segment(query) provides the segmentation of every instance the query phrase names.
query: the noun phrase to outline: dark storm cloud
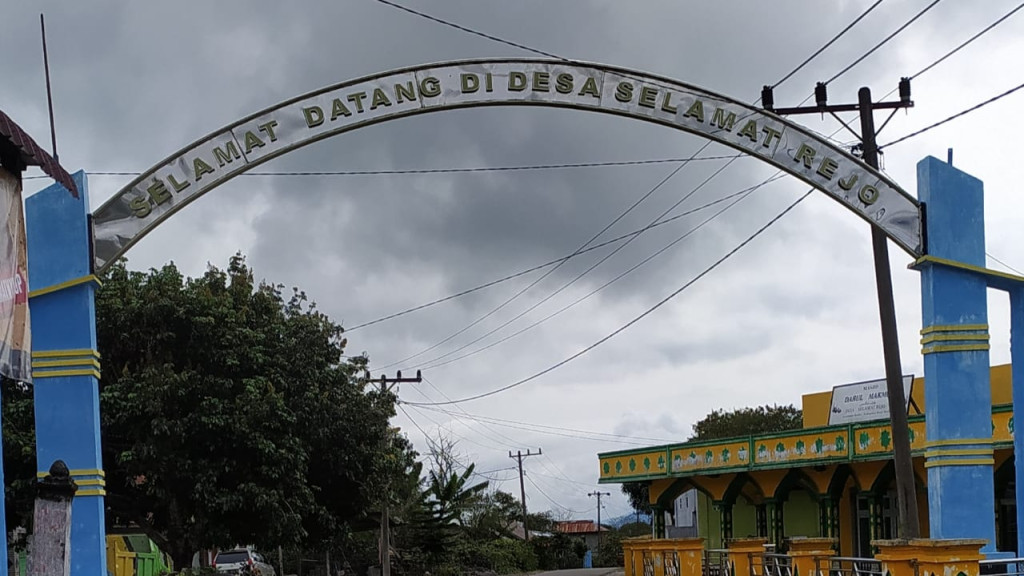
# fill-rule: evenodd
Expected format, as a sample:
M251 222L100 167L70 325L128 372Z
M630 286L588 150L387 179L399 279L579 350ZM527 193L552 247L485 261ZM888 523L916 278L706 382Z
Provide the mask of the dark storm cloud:
M359 76L432 61L529 54L371 2L274 2L78 3L57 0L6 7L0 18L1 73L0 106L42 142L48 130L38 40L38 11L46 12L62 163L70 169L141 171L206 133L282 100ZM129 253L132 266L143 268L173 260L192 275L242 249L262 278L304 288L328 314L349 327L571 253L668 174L672 164L632 167L380 177L238 177L167 222ZM715 407L762 402L798 402L801 393L881 373L867 225L817 193L771 230L656 313L572 364L510 392L464 405L472 413L599 431L683 439L692 423ZM868 6L864 2L544 2L486 3L464 0L409 3L423 11L567 57L641 69L751 101ZM261 171L361 170L522 165L687 157L704 143L694 136L619 118L563 110L494 108L433 114L379 125L327 140L259 167ZM486 352L429 371L432 381L451 397L480 393L531 375L609 334L706 269L804 191L803 185L790 178L763 188L643 268L540 327ZM850 101L860 85L871 84L878 96L1011 7L1005 1L989 6L942 3L891 44L828 86L831 102ZM367 351L377 367L422 351L494 309L538 276L539 272L458 300L350 334L350 352ZM1011 23L970 58L958 58L913 82L918 108L894 118L884 136L900 135L997 92L990 80L1018 46ZM811 65L775 90L777 104L797 104L820 82L844 67L923 7L925 2L887 2ZM1008 150L989 151L983 144L998 117L978 116L986 121L956 132L966 170L989 173L990 242L1007 250L1019 245L1019 205L999 167L1014 162ZM649 232L508 330L515 330L582 297L701 222L711 213L706 211ZM575 259L473 330L405 364L406 368L440 357L506 321L572 279L608 252L606 248ZM522 444L540 446L576 482L593 482L596 452L624 446L503 429ZM641 228L711 175L721 162L694 162L602 237L610 237ZM916 274L902 270L906 255L892 251L905 364L919 371L915 349L920 317ZM683 211L766 179L774 170L743 158L677 208ZM924 153L945 154L949 131L886 152L886 169L913 194L914 164ZM482 469L508 466L509 439L458 419L452 428L485 446L467 443ZM575 510L592 509L584 487L537 475L550 495ZM95 176L90 181L94 207L129 179ZM826 135L839 128L832 120L807 115L796 120ZM410 412L428 430L455 418L441 414ZM530 487L531 508L551 504ZM402 426L421 445L420 433L402 416ZM467 353L508 333L507 329L457 354ZM704 154L730 153L714 144ZM617 494L611 505L625 511Z

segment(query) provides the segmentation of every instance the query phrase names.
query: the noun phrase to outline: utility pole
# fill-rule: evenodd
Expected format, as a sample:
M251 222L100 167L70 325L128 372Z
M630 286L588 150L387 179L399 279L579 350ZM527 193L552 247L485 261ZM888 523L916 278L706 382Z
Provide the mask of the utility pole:
M385 481L385 487L381 513L380 536L380 552L381 576L390 576L390 520L389 515L390 493L390 480L388 477ZM390 379L383 375L378 380L382 394L390 392L396 384L405 383L422 383L421 371L417 370L415 378L403 378L400 370L395 377ZM390 435L390 428L383 439L385 446Z
M529 541L529 532L527 522L527 507L525 493L523 469L522 462L524 458L542 454L542 450L538 448L538 452L534 453L529 450L524 455L519 449L514 456L509 450L509 457L517 460L519 473L521 493L522 512L523 518L522 518L525 541Z
M601 522L601 511L602 507L601 502L602 496L610 496L610 493L606 492L595 491L587 494L590 497L597 497L597 519L598 541L596 553L599 553L602 541Z
M900 355L889 257L886 236L879 228L871 226L876 286L879 308L885 370L892 434L897 496L898 522L904 539L918 538L920 534L917 500L910 448L909 432ZM817 113L834 115L838 112L858 111L861 128L861 156L864 162L873 168L879 169L878 151L873 111L885 109L894 110L913 107L909 78L901 78L899 85L900 100L896 101L872 103L870 88L860 87L857 104L827 105L826 84L818 83L815 88L816 106L773 109L772 88L766 85L762 91L762 102L765 109L778 115Z

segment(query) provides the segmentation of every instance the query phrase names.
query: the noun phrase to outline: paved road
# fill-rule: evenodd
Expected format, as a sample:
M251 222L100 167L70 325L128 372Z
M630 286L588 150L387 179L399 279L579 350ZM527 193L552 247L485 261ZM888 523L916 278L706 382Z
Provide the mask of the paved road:
M552 572L544 572L531 574L530 576L622 576L624 573L622 568L579 568L574 570L556 570Z

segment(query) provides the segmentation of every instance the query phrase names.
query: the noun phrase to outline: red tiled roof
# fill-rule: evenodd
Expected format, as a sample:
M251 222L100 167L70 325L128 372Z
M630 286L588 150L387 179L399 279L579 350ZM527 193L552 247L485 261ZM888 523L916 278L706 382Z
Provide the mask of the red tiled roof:
M556 530L559 532L569 534L592 534L598 532L597 525L595 522L587 520L576 520L572 521L560 522L556 523ZM600 531L607 531L608 529L602 526Z
M11 147L15 149L23 162L27 165L38 166L49 176L69 190L74 197L78 198L78 191L70 175L24 131L9 117L2 111L0 111L0 148Z

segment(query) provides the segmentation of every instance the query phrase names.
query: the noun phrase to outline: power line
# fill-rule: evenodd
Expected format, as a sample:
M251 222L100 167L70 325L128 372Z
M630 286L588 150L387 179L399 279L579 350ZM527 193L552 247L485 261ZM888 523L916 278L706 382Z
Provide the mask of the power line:
M473 293L516 278L603 247L616 243L641 233L649 227L644 227L600 243L590 246L585 249L506 276L450 295L366 322L362 323L350 328L346 328L346 332L350 332L402 316L463 296ZM653 228L664 225L731 199L746 193L751 189L747 188L671 217L660 220L648 228Z
M487 445L467 436L456 433L452 427L444 425L424 413L422 408L414 405L412 406L417 412L429 420L437 426L438 430L446 430L447 433L459 440L462 440L486 450L495 450L501 452L506 449L499 443L493 443L493 445ZM492 439L483 436L482 438L492 442ZM434 400L424 395L431 403ZM427 436L428 440L431 437Z
M427 434L425 430L419 425L405 409L401 404L396 404L403 413L414 425L424 436L425 438L429 438L429 434Z
M461 416L474 421L537 433L570 438L603 442L609 442L636 445L649 445L651 441L668 444L672 442L664 439L642 438L549 426L474 415L467 413ZM422 410L430 410L456 417L460 416L440 408L435 405L420 405L405 401L403 402L413 405Z
M990 253L986 252L987 256L999 264L1000 264L1020 276L1024 276L1024 273L1001 260Z
M426 418L437 427L438 430L447 429L447 433L460 440L463 440L486 450L493 450L504 451L504 449L499 441L490 446L481 443L471 438L457 434L451 426L446 426L424 413L422 408L412 406L420 415ZM418 389L417 390L429 403L435 400ZM414 421L421 433L424 433L424 436L429 442L430 436ZM493 439L483 436L483 438L493 442ZM405 415L409 416L407 411Z
M1024 88L1023 83L1000 94L942 120L883 145L878 147L880 150L922 134L926 132L981 108L1017 91Z
M413 355L401 360L387 364L384 368L402 364L440 346L468 330L486 318L492 315L533 287L560 267L565 262L561 262L553 269L549 270L542 276L501 304L469 325L450 335L443 340ZM685 163L678 167L657 185L637 201L633 205L575 252L572 256L576 255L648 197L671 178L686 165ZM873 52L905 28L929 9L941 0L935 0L932 4L906 23L898 30L870 51ZM465 348L500 329L522 316L521 314L516 317L474 341L429 362L436 361ZM735 158L728 162L700 185L698 189L704 185L719 174L733 162ZM661 217L668 213L696 191L695 189L652 222L656 222ZM525 312L528 312L546 301L566 287L566 285ZM621 245L594 266L598 265L625 247ZM691 158L700 153L710 145L710 140L694 153ZM856 62L834 76L833 79L839 77L856 64ZM632 241L636 237L628 239L627 244ZM576 277L570 284L580 278ZM588 273L592 268L582 274Z
M544 268L553 265L566 261L574 257L626 239L634 235L638 235L648 229L665 224L745 193L748 190L741 190L732 195L723 197L696 208L657 222L651 226L642 228L562 257L504 277L416 306L371 320L346 329L349 332L396 318L499 284ZM832 137L840 130L836 130L828 138Z
M548 460L558 474L564 478L568 481L572 483L590 487L592 486L592 484L579 482L568 477L556 463L548 456L544 456L543 458Z
M489 475L485 473L478 473L474 471L470 476L476 476L481 477L496 483L501 483L509 481L513 479L513 477L499 478Z
M562 479L555 476L547 476L553 479L564 481L583 486L590 487L590 484L579 482L570 478L564 474L547 454L542 454L539 463L549 472L553 470L547 465L550 463L556 473L561 475ZM475 421L499 436L507 439L511 442L516 442L509 437L488 426L486 418L480 417L475 417L467 412L459 405L457 407L464 416ZM473 473L492 480L504 482L512 479L511 478L497 479L486 475L496 472L515 470L515 466ZM431 381L424 377L423 380L445 398L450 400L450 397ZM439 408L423 408L428 410L432 410L458 418L462 417L460 414ZM644 438L643 440L662 442L669 442L662 439ZM535 474L545 475L536 471ZM642 445L642 443L633 443L637 445ZM618 435L608 435L611 436L620 436Z
M575 514L583 514L584 511L575 510L559 503L550 496L528 475L524 475L525 479L553 505L556 507Z
M589 267L545 297L495 328L471 341L464 344L459 347L433 359L419 365L433 364L473 345L511 324L545 303L578 281L621 251L638 238L639 234L631 237ZM666 216L691 197L724 170L733 162L729 161L720 167L700 184L685 194L671 206L649 222L644 231L659 220ZM600 233L591 240L592 241L600 236ZM663 181L667 182L671 175ZM553 268L549 273L554 272Z
M1024 1L1022 3L963 42L939 58L935 60L914 74L910 76L911 80L918 78L981 37L1009 18L1024 7ZM882 97L883 101L897 91L898 88L895 88Z
M538 55L565 61L569 60L549 52L540 50L515 42L473 29L418 11L388 0L377 0L378 2L420 17L473 35L504 44L508 46L533 53Z
M881 4L883 0L877 0L824 45L812 54L800 64L781 79L771 86L774 89L790 78L803 68L844 35L879 5Z
M1024 8L1023 2L1009 12L964 42L915 74L910 78L915 78L923 74L946 59L955 54L962 49L1000 24L1022 8Z
M664 158L617 161L499 166L482 166L458 168L440 168L373 170L309 171L265 171L245 172L238 175L242 177L313 177L336 176L380 176L445 174L499 172L528 171L606 167L634 166L683 162L688 161L703 161L724 160L749 157L743 154L734 155L713 155L690 158ZM88 176L138 176L142 172L134 171L89 171ZM23 179L49 178L45 175L25 176Z
M899 34L911 25L918 19L938 4L941 0L933 0L932 2L884 39L866 52L846 67L823 83L827 85L838 78L857 65Z
M473 419L482 420L499 425L504 424L511 424L538 428L559 431L570 432L587 435L643 441L648 442L671 443L676 441L660 438L626 435L592 431L580 429L525 422L500 418L496 417L471 414L467 412L465 415ZM448 413L448 411L444 409L436 407L423 407L427 409Z
M393 7L440 24L468 33L510 46L537 54L562 60L568 62L572 61L565 58L549 52L538 50L520 43L512 42L502 38L476 30L408 8L397 3L386 0L377 0L380 2ZM563 263L559 263L555 269L548 270L542 277L536 280L524 289L516 294L483 317L479 318L468 326L451 335L447 338L420 352L411 356L388 365L391 366L404 363L425 353L432 349L434 349L469 329L473 326L492 314L496 312L525 292L529 290L547 276L554 272ZM832 78L836 79L880 47L897 34L908 26L922 14L932 7L930 6L923 11L885 40L855 62ZM842 35L866 14L866 12L838 35ZM709 141L697 152L698 154L710 145ZM670 178L683 167L681 166L666 178L666 180ZM605 232L603 230L588 243L588 244ZM934 0L932 6L937 3L941 0ZM648 197L645 195L637 204ZM604 229L607 230L614 222ZM812 59L818 54L815 54L810 58ZM636 204L627 211L628 213ZM867 11L873 10L874 6Z
M506 447L513 448L518 445L517 441L480 422L478 422L485 428L499 437L503 438L509 442L509 444L505 444ZM428 379L424 378L424 380L446 400L452 399L432 382ZM466 413L465 409L457 405L457 409L462 413ZM458 417L456 414L449 411L443 411L452 416ZM498 441L498 444L503 444L502 442Z
M491 474L491 473L507 471L515 470L517 468L514 466L510 466L502 468L501 468L479 472L479 474Z
M630 327L662 306L712 271L760 235L788 213L813 192L815 188L811 188L777 215L734 248L702 272L656 304L614 331L580 351L539 372L505 386L483 393L456 400L440 403L428 404L408 403L414 405L431 405L454 404L485 398L522 385L538 378L563 366L596 348Z
M566 482L581 486L591 487L591 484L560 477L556 475L548 475L535 471L531 474L540 476L554 480L562 482Z
M547 472L552 473L552 469L546 461L551 461L545 454L538 462ZM567 484L570 484L569 488L576 494L586 494L577 484L576 482L570 480ZM566 481L551 475L540 473L535 470L533 473L539 475L537 476L561 481L564 485ZM555 489L560 489L557 484Z
M419 352L400 360L392 362L380 368L383 369L405 363L428 352L441 346L469 330L478 324L499 311L538 284L561 267L566 261L557 264L524 288L518 291L495 308L438 342ZM576 256L658 190L680 171L688 165L688 161L682 163L674 169L665 177L640 197L628 208L573 252L572 257ZM691 158L696 156L710 145L710 140L694 153Z
M388 0L376 0L381 3L434 22L460 31L545 57L556 59L569 64L575 64L579 62L553 53L541 50L516 42L512 41L437 17L418 11ZM619 72L625 77L643 81L664 88L671 89L672 87L653 79L647 78L639 78L626 72Z
M690 236L746 198L756 189L782 176L774 176L754 187L744 194L674 240L595 289L550 314L503 338L465 354L444 361L431 364L427 368L432 369L452 363L474 355L506 342L542 324L587 300L659 256ZM486 335L487 336L511 322L507 322Z

